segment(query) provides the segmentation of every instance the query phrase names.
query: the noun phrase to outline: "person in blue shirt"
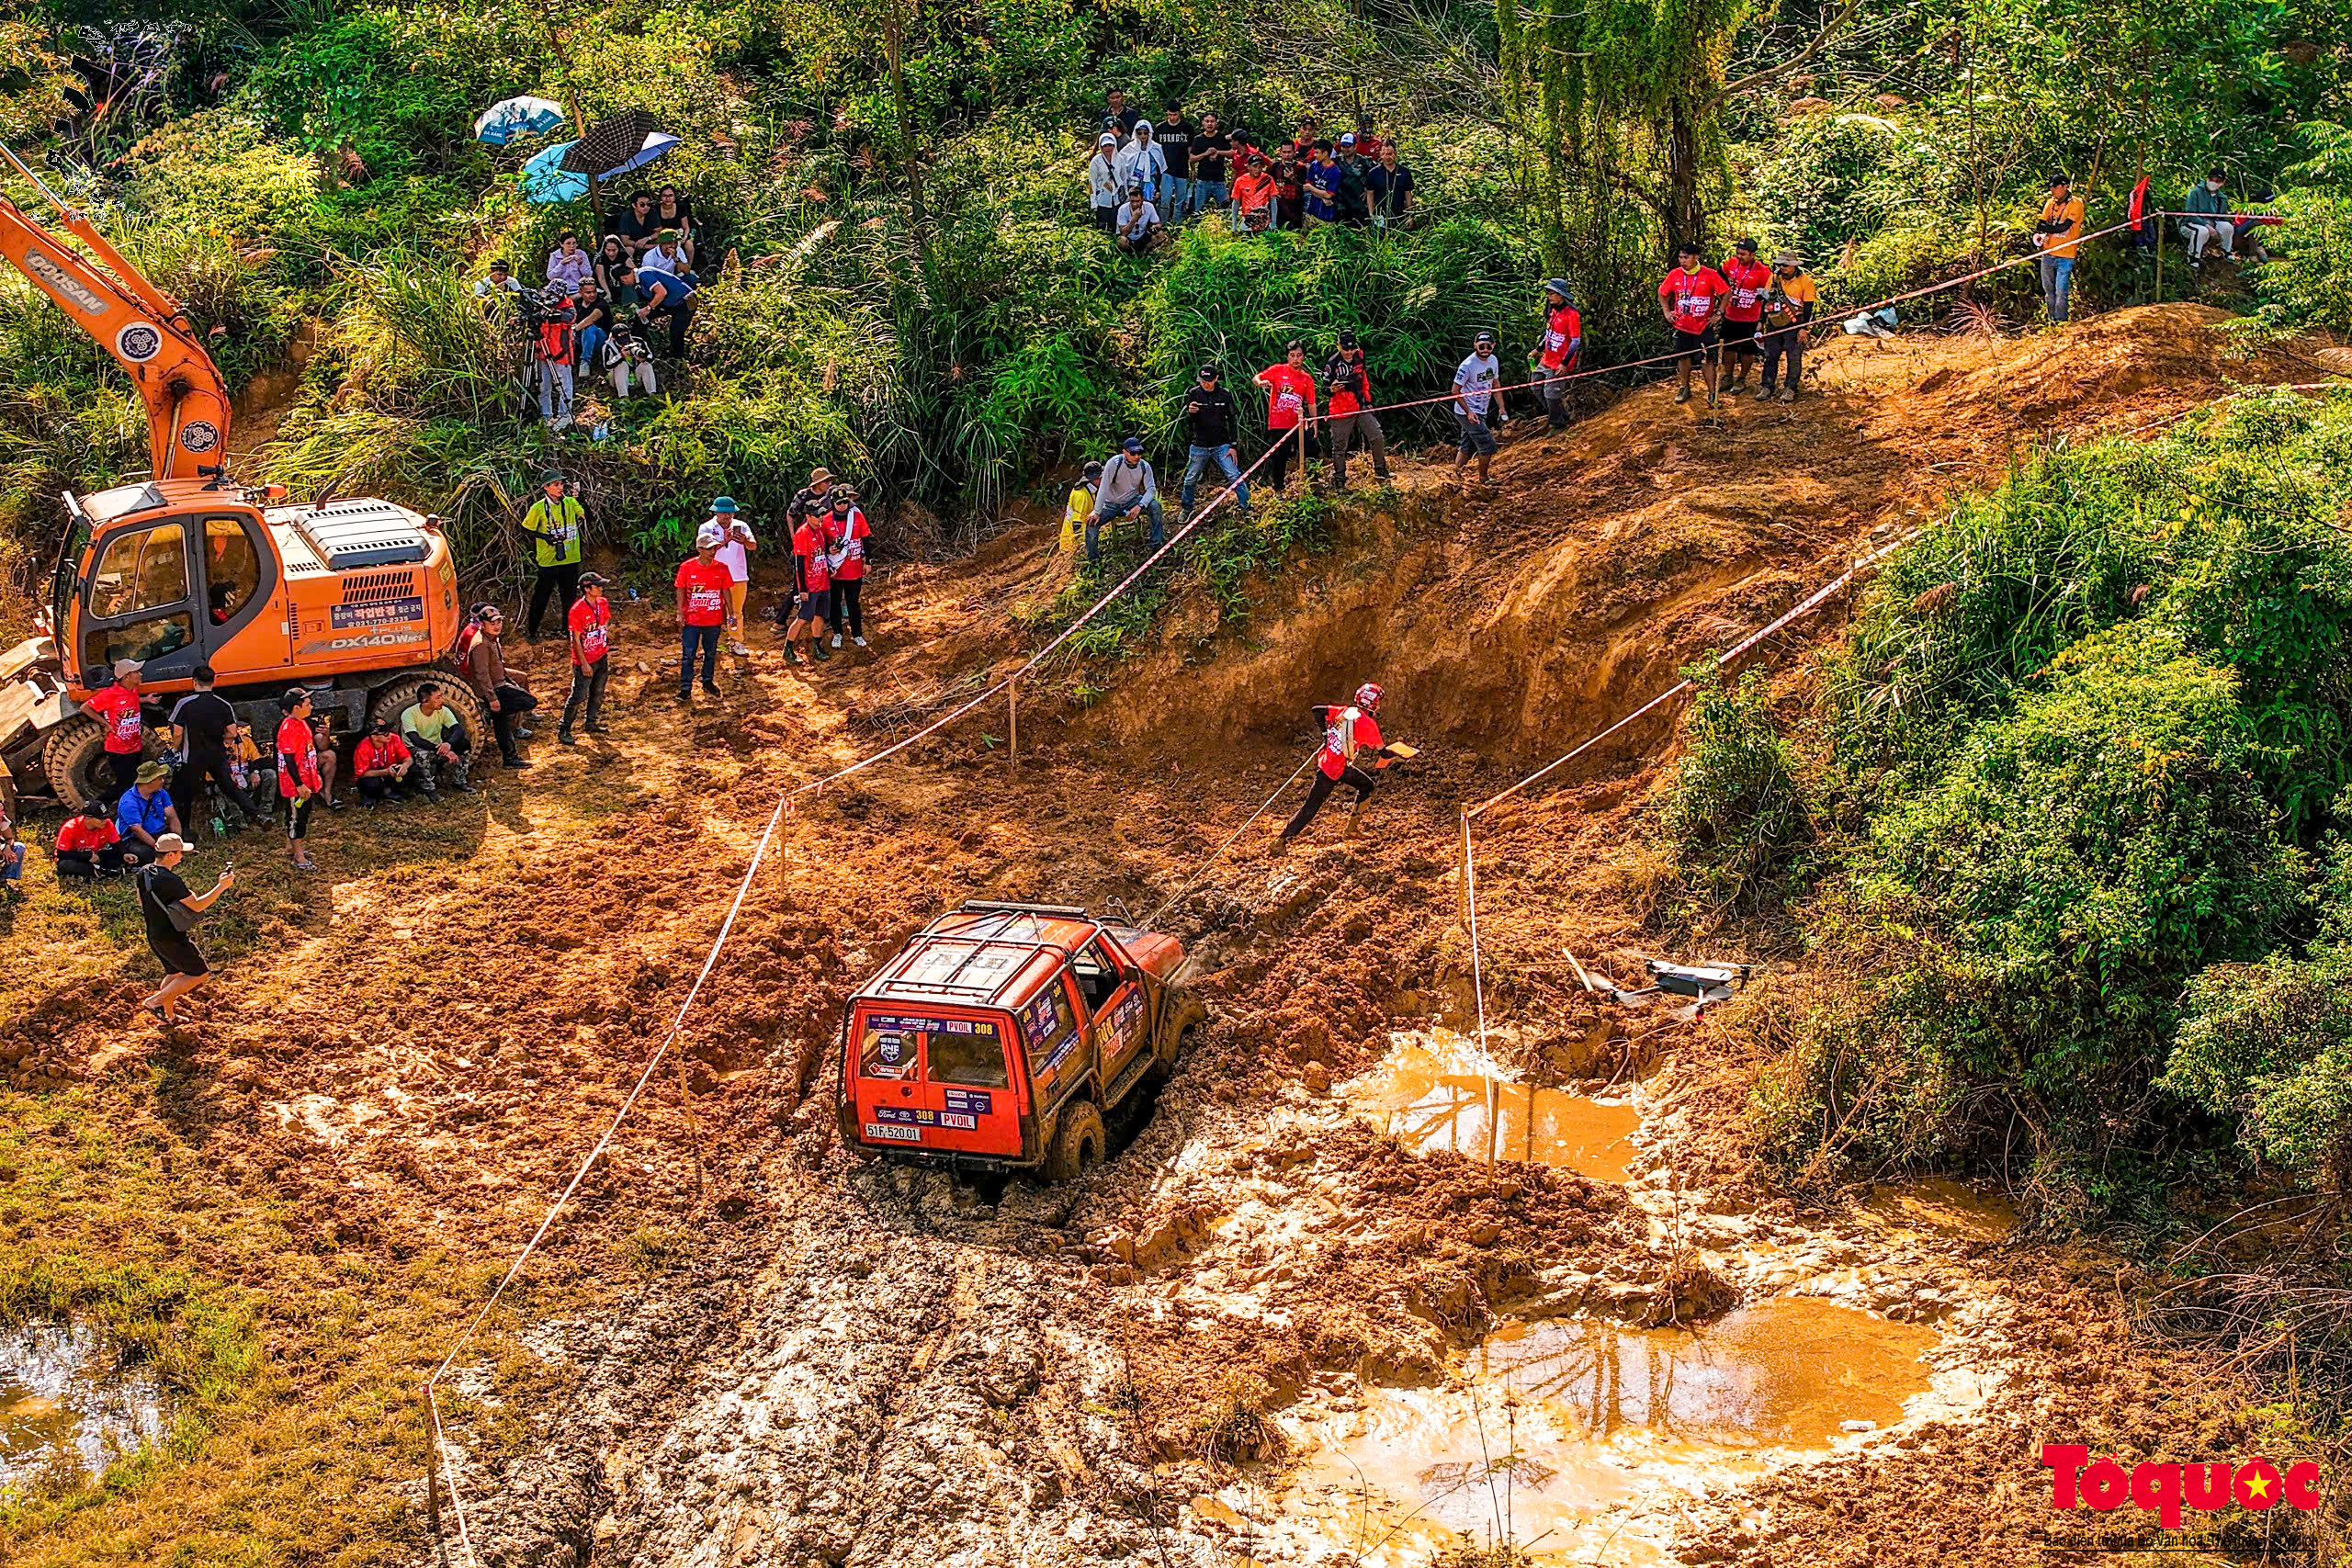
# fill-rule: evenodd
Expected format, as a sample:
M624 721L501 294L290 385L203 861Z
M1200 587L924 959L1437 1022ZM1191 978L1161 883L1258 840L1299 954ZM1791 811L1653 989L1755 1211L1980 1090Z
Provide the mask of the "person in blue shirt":
M1337 160L1332 147L1327 141L1315 144L1316 160L1306 171L1304 185L1305 217L1310 222L1333 222L1339 220L1340 194L1346 173Z
M122 794L117 807L116 819L125 866L134 868L154 860L157 841L164 835L181 832L179 818L166 788L172 773L168 763L152 760L140 765L133 786Z

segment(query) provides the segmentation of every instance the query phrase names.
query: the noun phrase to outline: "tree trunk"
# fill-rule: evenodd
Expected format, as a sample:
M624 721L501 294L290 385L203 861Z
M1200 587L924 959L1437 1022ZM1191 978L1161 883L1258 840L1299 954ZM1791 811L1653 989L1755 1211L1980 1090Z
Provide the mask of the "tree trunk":
M1705 254L1707 216L1700 193L1701 177L1698 130L1684 102L1678 97L1671 106L1668 131L1667 175L1668 181L1669 243L1699 245Z

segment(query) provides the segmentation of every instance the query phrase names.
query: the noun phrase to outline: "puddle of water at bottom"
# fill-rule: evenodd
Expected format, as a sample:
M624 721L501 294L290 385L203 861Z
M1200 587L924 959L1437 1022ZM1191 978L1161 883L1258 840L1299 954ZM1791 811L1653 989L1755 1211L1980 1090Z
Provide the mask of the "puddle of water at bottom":
M1361 1408L1323 1431L1272 1533L1296 1547L1302 1562L1362 1553L1365 1565L1422 1563L1464 1530L1482 1540L1505 1531L1542 1560L1587 1561L1605 1535L1613 1539L1602 1561L1632 1565L1657 1561L1657 1541L1597 1517L1659 1485L1684 1490L1762 1471L1768 1451L1826 1450L1845 1421L1896 1422L1908 1397L1928 1390L1929 1371L1920 1359L1939 1335L1822 1301L1785 1297L1736 1312L1702 1332L1639 1330L1586 1318L1510 1325L1488 1338L1469 1361L1461 1385L1442 1389L1365 1388Z
M2008 1200L1999 1194L1981 1192L1951 1178L1935 1177L1880 1189L1864 1205L1865 1211L1901 1229L1928 1233L1958 1240L1996 1240L2009 1234L2018 1223L2017 1212Z
M1342 1089L1348 1102L1419 1151L1449 1150L1481 1159L1490 1157L1550 1165L1614 1183L1627 1180L1635 1154L1633 1139L1640 1125L1640 1113L1630 1105L1600 1102L1555 1089L1496 1079L1446 1060L1419 1044L1406 1044L1394 1051L1377 1068Z
M96 1477L113 1461L161 1435L168 1417L168 1403L153 1377L122 1370L115 1346L89 1325L34 1322L0 1333L0 1494L34 1474L63 1467L77 1477Z

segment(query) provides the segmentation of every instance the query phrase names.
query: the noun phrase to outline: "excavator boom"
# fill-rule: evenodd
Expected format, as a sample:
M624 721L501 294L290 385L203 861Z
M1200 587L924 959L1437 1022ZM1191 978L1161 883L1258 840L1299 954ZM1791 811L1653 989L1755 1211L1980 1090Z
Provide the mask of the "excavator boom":
M152 469L157 479L216 478L220 474L230 430L231 404L220 374L174 301L155 288L80 214L60 204L65 223L99 260L93 262L5 197L0 197L0 254L15 265L124 368L139 390L149 412Z

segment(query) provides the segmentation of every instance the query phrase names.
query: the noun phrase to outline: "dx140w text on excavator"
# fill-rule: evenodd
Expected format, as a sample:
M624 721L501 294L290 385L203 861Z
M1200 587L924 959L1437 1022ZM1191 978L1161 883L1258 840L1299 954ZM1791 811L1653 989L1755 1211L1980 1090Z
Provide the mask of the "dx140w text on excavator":
M150 420L152 478L64 500L68 523L33 636L0 657L0 782L74 807L104 789L103 727L80 705L124 658L143 664L141 699L153 719L207 663L222 695L265 735L275 729L282 692L301 683L337 730L360 728L372 715L398 716L451 651L462 627L455 559L438 521L387 501L350 498L287 505L283 490L235 485L227 472L231 404L221 376L176 301L155 288L85 216L63 202L13 152L0 152L56 210L79 249L0 197L0 253L122 367L141 396ZM482 720L461 682L444 688L473 734Z

